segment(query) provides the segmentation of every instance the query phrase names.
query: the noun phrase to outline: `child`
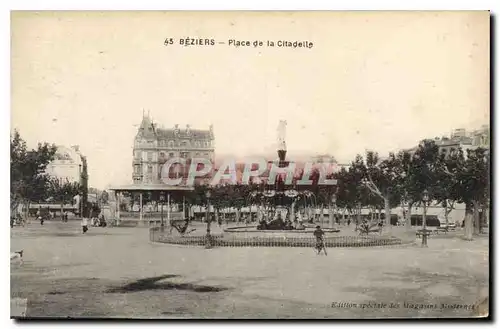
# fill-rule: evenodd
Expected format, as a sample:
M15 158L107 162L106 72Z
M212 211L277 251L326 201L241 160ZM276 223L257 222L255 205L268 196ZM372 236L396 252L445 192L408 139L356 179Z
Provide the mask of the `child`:
M319 225L318 225L313 233L316 238L316 248L319 255L322 249L323 250L324 250L326 256L326 249L324 243L323 236L324 238L324 232Z

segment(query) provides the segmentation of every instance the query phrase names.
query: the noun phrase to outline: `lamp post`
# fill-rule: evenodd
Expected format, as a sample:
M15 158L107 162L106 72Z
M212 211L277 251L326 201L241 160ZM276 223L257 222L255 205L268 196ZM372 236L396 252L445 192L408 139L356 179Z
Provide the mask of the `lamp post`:
M161 230L164 230L164 225L163 210L164 206L163 208L165 197L164 193L162 190L160 193L161 215Z
M423 222L422 231L422 247L427 247L427 234L426 219L427 207L427 203L429 200L429 195L427 190L424 190L423 193L422 197L423 203L423 214L422 218Z
M333 207L333 216L331 224L330 223L331 228L333 228L335 224L336 220L336 214L335 216L336 207L336 203L337 199L336 194L333 194L331 198L332 203Z
M205 246L207 250L208 249L211 248L211 229L210 231L211 220L209 216L210 216L210 201L211 193L208 189L205 194L207 201L206 215L207 225L206 244Z

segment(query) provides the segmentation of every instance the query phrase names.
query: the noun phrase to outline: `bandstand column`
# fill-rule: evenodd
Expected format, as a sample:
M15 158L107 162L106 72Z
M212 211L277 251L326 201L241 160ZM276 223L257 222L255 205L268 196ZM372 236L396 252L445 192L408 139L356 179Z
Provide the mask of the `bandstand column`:
M117 210L117 219L120 220L120 211L121 197L121 193L119 190L116 194Z
M167 193L167 220L170 226L170 215L171 211L170 202L170 193Z
M139 218L141 223L142 223L143 217L143 195L142 191L138 193L140 193L140 199L139 197L140 205L139 203L140 208L140 212L139 213L140 217Z
M183 196L183 200L182 209L184 219L186 217L185 200L185 196ZM187 217L189 218L189 214Z

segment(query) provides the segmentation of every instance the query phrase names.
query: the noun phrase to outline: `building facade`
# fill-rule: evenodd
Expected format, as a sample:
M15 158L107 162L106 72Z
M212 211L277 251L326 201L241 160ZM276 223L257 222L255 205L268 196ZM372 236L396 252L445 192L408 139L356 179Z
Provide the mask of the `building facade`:
M439 151L447 156L461 149L462 149L465 155L467 155L467 149L475 149L480 147L486 149L489 153L490 145L490 129L488 125L483 125L481 128L473 131L468 131L462 128L456 129L449 136L437 137L434 140L439 149ZM407 150L411 153L415 152L418 148L417 146Z
M45 173L52 177L59 179L62 183L66 181L72 182L76 182L80 183L81 175L83 169L82 166L82 155L80 152L78 144L70 147L62 146L58 146L55 155L54 160L48 164Z
M134 141L132 167L133 165L133 172L132 177L134 184L156 184L161 183L161 178L162 166L168 159L176 157L184 158L188 161L193 158L204 158L213 163L215 158L215 140L212 124L207 130L193 129L188 125L182 129L177 124L172 128L167 129L159 126L147 115L143 117ZM176 166L173 170L182 171L181 166Z

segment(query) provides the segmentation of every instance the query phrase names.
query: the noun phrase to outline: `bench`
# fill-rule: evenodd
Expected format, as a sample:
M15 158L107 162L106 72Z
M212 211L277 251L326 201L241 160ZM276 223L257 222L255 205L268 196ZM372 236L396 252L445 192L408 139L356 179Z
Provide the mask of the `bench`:
M440 231L441 232L448 233L448 229L449 231L448 227L438 227L437 230L436 234L437 233L438 235Z
M426 230L420 229L422 230L417 230L416 232L416 236L417 238L420 237L425 234L427 236L429 236L432 232L432 230Z

